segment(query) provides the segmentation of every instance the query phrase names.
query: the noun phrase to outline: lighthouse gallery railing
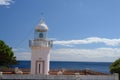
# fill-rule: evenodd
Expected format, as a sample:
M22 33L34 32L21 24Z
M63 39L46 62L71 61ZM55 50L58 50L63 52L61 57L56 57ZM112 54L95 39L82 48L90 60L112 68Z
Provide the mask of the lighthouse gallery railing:
M52 47L53 43L53 41L51 40L29 40L29 47L36 46L51 47Z

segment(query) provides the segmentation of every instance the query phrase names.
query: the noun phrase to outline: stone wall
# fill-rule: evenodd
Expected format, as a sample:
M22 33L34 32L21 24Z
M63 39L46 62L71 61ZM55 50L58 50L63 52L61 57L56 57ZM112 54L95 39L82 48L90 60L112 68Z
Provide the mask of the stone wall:
M17 74L13 74L9 75L3 74L4 75L0 75L0 80L5 79L3 80L10 79L14 80L17 79L23 79L23 80L28 79L37 80L35 79L40 80L119 80L118 77L119 75L118 74L108 75L29 75Z

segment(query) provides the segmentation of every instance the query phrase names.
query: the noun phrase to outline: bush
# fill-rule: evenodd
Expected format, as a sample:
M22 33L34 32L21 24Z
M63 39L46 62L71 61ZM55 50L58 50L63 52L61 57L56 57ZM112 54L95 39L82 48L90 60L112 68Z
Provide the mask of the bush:
M110 72L113 73L119 73L120 75L120 58L118 59L110 65Z

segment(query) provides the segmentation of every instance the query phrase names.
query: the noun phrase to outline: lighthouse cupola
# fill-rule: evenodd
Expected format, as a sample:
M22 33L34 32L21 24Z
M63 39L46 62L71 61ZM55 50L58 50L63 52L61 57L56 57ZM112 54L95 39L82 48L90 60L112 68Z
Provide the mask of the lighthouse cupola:
M47 38L47 34L48 28L44 21L42 19L39 24L35 27L35 39L46 39Z

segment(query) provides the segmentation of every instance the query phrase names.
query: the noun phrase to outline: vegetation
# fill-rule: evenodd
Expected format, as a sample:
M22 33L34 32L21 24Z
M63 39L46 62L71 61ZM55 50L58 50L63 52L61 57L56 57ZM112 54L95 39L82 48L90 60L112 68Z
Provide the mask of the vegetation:
M120 58L118 59L110 65L110 72L113 73L119 73L120 75Z
M0 40L0 67L10 67L12 65L17 64L16 57L14 57L14 52L13 54L12 48L5 44L4 41Z

